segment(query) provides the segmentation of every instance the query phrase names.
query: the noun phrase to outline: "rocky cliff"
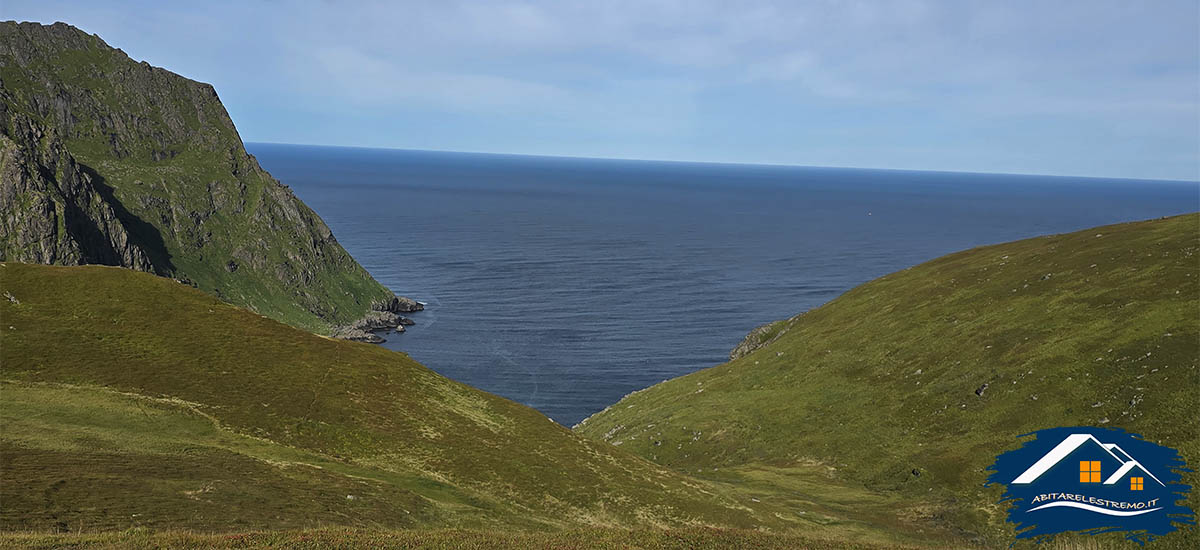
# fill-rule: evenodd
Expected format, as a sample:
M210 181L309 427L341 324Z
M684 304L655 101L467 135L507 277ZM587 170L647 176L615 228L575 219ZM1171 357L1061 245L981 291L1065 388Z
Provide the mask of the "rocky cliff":
M120 265L144 271L153 271L153 266L144 250L132 240L117 212L105 196L109 190L98 186L78 164L54 133L34 124L26 117L18 115L6 116L6 101L0 104L0 122L3 126L0 142L0 207L4 214L0 219L0 254L7 259L28 263Z
M373 310L400 313L421 308L417 302L399 299L376 281L342 248L322 220L287 188L264 171L246 149L213 87L134 60L96 37L63 23L48 25L0 22L0 260L69 265L90 263L122 266L176 278L223 299L299 327L326 333L353 324Z

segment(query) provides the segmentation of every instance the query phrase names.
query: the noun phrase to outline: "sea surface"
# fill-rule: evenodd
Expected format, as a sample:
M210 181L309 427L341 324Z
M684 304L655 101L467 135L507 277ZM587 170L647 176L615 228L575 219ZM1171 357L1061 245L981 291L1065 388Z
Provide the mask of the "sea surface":
M608 160L261 144L247 148L329 224L340 243L376 278L397 293L428 303L405 334L387 334L385 346L404 352L443 375L533 407L568 427L635 391L666 379L722 363L731 349L756 326L819 306L858 284L953 251L1022 238L1200 210L1199 183L951 173Z

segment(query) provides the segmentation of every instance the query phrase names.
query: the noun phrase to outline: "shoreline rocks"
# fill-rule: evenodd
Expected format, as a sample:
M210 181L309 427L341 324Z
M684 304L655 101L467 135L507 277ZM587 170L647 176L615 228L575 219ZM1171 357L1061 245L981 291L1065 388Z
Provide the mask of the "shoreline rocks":
M364 330L383 330L397 328L401 329L405 319L395 313L387 311L370 311L362 318L348 326ZM413 323L409 320L408 324Z
M371 332L351 327L343 327L334 330L331 336L335 338L352 341L381 344L387 340Z
M389 299L372 302L370 307L372 311L396 313L409 313L424 310L423 304L409 298L400 296L393 296Z
M406 332L405 326L411 326L416 323L411 319L398 314L402 312L422 311L425 306L419 302L405 297L394 296L389 299L373 302L370 310L362 318L350 324L334 328L331 332L332 337L348 340L372 343L382 343L387 340L375 333L393 330L398 333Z

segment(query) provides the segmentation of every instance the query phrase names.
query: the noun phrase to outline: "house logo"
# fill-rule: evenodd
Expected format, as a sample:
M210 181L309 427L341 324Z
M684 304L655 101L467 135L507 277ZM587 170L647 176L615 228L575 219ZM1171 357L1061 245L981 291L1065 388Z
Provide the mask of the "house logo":
M1016 525L1017 538L1032 538L1043 541L1065 531L1095 533L1123 531L1133 541L1144 542L1173 531L1180 525L1195 523L1193 511L1182 505L1190 488L1181 482L1182 472L1189 471L1178 451L1144 440L1140 436L1115 429L1074 427L1048 429L1035 432L1021 447L998 456L987 482L1005 486L1002 502L1009 505L1008 521Z

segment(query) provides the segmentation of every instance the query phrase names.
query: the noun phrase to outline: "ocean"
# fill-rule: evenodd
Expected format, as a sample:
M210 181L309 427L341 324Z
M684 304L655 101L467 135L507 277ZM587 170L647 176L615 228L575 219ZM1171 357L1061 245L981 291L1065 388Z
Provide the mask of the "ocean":
M730 350L754 327L820 306L856 285L953 251L1034 236L1200 210L1200 183L1034 176L587 159L249 143L250 152L326 221L342 245L377 279L397 293L428 304L405 334L386 334L386 347L404 352L443 375L535 408L568 427L636 390L725 361Z

